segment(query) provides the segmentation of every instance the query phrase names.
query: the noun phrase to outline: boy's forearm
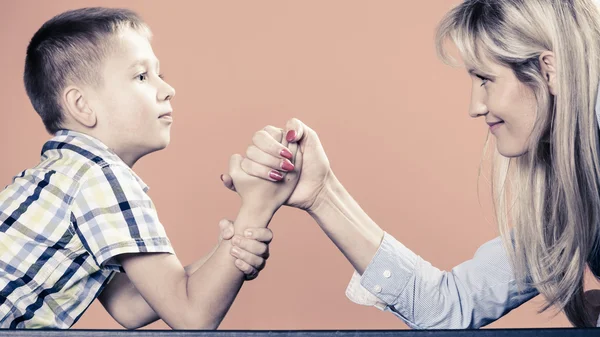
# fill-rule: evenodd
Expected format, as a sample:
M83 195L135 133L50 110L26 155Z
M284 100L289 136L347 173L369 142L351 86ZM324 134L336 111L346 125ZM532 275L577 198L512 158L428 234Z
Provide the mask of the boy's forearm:
M185 270L187 275L191 275L190 276L202 266L216 251L220 245L216 245L209 253L195 261L188 265L184 267Z
M368 216L337 179L332 172L314 208L309 213L350 262L358 273L363 273L377 251L383 238L383 230Z
M188 283L188 294L192 303L198 303L208 315L203 315L205 323L198 326L200 328L216 328L226 314L242 284L245 276L234 264L236 258L230 255L231 245L229 239L218 244L212 251L184 268L189 278ZM151 308L126 275L118 273L101 295L101 301L107 310L120 324L129 329L135 329L146 325L160 319L159 315ZM246 228L266 227L272 217L272 212L257 212L249 208L242 207L234 224L236 234L242 234ZM204 288L199 291L193 289Z
M117 273L110 282L99 297L102 304L112 317L124 327L128 329L136 329L154 322L160 319L159 315L151 308L137 289L129 279L125 273ZM184 268L188 275L192 274L204 264L216 250L218 247L217 245L211 252Z
M194 307L192 312L204 312L205 321L200 325L205 329L212 329L217 328L232 304L243 283L245 275L234 264L236 258L229 253L232 247L230 240L221 242L211 256L188 277L187 284L187 291L189 303ZM273 216L272 212L257 212L249 208L242 207L234 223L236 234L241 234L247 228L266 227Z

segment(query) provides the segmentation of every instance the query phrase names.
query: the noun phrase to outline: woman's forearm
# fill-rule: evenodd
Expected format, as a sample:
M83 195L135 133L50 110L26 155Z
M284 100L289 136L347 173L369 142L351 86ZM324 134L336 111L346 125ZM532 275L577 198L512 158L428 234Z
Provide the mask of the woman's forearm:
M345 189L332 172L330 172L326 184L312 207L308 212L340 250L359 273L363 273L377 251L383 237L384 232L365 212Z

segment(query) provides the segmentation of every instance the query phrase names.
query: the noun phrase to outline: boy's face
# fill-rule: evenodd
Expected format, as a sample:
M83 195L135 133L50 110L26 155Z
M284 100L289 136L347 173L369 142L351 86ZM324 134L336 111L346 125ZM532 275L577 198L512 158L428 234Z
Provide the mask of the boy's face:
M103 77L102 85L98 88L93 90L90 96L90 103L97 117L97 136L128 164L133 165L139 158L151 152L165 148L170 142L170 128L173 121L171 115L172 110L170 100L175 94L175 90L161 78L159 70L159 63L147 38L131 29L127 29L114 38L114 48L104 62L101 73Z

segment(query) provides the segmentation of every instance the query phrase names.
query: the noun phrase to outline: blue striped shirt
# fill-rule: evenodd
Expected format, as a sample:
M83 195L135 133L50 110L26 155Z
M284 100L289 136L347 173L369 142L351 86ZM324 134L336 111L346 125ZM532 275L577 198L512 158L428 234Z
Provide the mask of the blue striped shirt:
M460 264L449 271L440 270L421 258L390 235L385 233L381 245L362 276L355 271L346 290L346 296L355 303L375 307L381 310L391 312L406 323L409 327L417 329L456 329L479 328L491 323L540 293L532 287L526 286L519 291L507 253L500 236L480 246L473 258ZM600 318L597 325L600 326Z

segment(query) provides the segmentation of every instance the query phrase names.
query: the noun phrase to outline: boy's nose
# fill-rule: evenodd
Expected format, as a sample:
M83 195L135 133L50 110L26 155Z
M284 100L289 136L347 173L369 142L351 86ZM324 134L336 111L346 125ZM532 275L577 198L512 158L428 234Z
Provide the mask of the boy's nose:
M175 89L169 85L166 85L166 87L163 91L159 93L159 100L170 100L174 97L175 93Z

